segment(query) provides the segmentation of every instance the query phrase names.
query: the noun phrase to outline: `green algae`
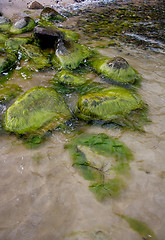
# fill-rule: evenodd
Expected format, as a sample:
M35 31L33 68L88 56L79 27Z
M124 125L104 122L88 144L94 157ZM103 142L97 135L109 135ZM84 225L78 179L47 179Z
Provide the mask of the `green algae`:
M7 110L4 117L4 126L7 131L14 132L17 134L35 134L37 131L43 133L43 134L50 130L54 127L57 127L60 123L65 121L71 117L70 112L61 95L58 94L55 90L51 88L39 87L34 87L26 92L15 101Z
M90 59L89 62L90 66L99 74L100 74L104 77L108 78L113 81L118 83L127 84L132 84L136 82L141 80L141 76L140 75L136 70L132 68L124 58L119 57L111 58L105 57L102 57L98 58Z
M21 87L15 84L6 84L1 86L0 87L0 102L6 102L4 103L10 102L10 101L18 96L22 90Z
M151 240L156 240L156 237L153 231L149 228L147 224L136 219L129 217L125 215L116 214L118 215L122 218L127 221L130 226L130 228L131 228L138 233L139 233L139 234L142 238L142 239L146 240L153 239Z
M21 45L25 45L32 42L32 38L28 37L18 37L16 38L9 38L5 43L5 49L9 51L13 50L17 50L19 49Z
M52 61L53 64L57 65L57 63L64 69L75 69L89 57L91 56L92 52L87 46L71 41L60 41L57 47L56 53Z
M125 186L124 181L120 179L114 178L102 183L95 183L89 186L90 191L92 191L96 196L99 201L103 200L104 198L109 196L110 197L115 197L119 195L121 191Z
M105 134L82 134L70 142L67 146L65 147L69 149L71 157L73 160L73 165L86 180L94 182L88 188L94 193L95 193L98 200L102 200L106 197L113 197L117 196L126 185L122 179L121 176L129 173L130 168L128 163L133 160L133 156L131 152L128 147L124 145L120 140L114 139L110 137Z
M35 25L36 25L34 20L32 18L28 17L23 17L25 18L18 21L14 24L11 26L10 31L11 34L19 34L31 31L34 29ZM23 23L19 22L22 21L23 21Z

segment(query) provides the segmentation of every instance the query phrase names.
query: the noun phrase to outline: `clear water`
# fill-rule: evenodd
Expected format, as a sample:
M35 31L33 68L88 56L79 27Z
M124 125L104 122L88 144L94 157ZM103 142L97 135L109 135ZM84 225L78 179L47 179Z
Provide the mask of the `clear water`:
M83 131L93 133L105 133L109 136L116 137L125 143L133 152L135 159L131 164L131 176L126 179L127 187L118 197L107 199L100 203L88 188L89 182L83 179L73 167L68 151L64 146L76 133L72 132L61 133L57 131L52 134L48 140L37 149L30 149L25 147L20 139L13 135L0 135L0 239L5 240L89 240L97 239L130 240L138 240L142 239L139 234L131 229L126 221L116 215L116 213L127 215L146 223L155 233L158 240L164 240L165 232L165 171L164 156L165 152L164 148L165 142L165 86L164 82L165 60L163 53L156 53L149 50L145 50L125 44L121 44L119 48L117 46L99 49L102 54L108 56L122 56L143 76L142 85L139 91L143 99L149 106L149 114L152 121L150 124L145 126L145 133L131 131L120 129L103 128L98 126L84 126ZM7 82L11 83L16 83L22 87L24 91L36 85L49 86L54 72L36 73L30 78L16 74ZM75 18L64 24L75 25ZM88 44L87 38L83 35L81 41ZM92 39L92 46L96 46L99 42Z

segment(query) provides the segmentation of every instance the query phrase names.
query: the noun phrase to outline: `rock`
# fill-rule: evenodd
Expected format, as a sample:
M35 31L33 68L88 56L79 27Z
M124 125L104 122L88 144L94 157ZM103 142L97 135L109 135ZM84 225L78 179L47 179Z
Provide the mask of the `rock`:
M91 57L92 52L88 47L79 43L76 43L72 41L60 41L57 46L56 54L53 60L52 61L53 64L57 64L57 61L63 69L75 69L81 64L79 63L83 63L85 59L87 59L90 55Z
M39 9L43 9L45 7L43 5L36 1L32 2L31 2L26 6L30 9L37 9L35 10Z
M33 31L34 35L34 37L37 41L39 45L43 48L52 48L50 47L54 48L54 45L58 42L60 38L63 38L63 33L61 32L56 28L47 27L43 26L36 26Z
M7 131L13 132L17 134L34 134L38 133L43 134L52 129L56 127L61 123L67 121L71 116L69 109L65 103L62 96L56 92L53 88L37 86L29 90L19 97L7 110L4 117L4 126Z
M5 52L1 54L0 59L0 76L4 73L9 71L10 69L14 68L16 64L17 56L13 53L5 53Z
M24 58L31 60L32 60L32 61L35 65L34 67L40 70L41 69L48 67L50 67L49 59L45 56L44 55L39 47L35 45L29 44L28 44L24 46L21 46L21 50Z
M14 24L12 26L10 29L10 33L15 34L19 34L31 31L33 30L35 26L35 22L32 18L28 17L25 17L19 20Z
M46 24L44 25L39 25L35 27L33 31L34 35L34 37L37 41L39 45L43 48L50 48L50 47L54 48L54 47L60 39L71 40L75 41L78 40L79 36L80 35L72 31L55 27L53 26L46 26L48 25L44 22L41 22L41 24Z
M100 74L104 77L108 78L113 81L116 82L124 84L133 83L140 80L141 78L141 77L137 71L131 67L125 59L121 57L110 58L106 57L99 57L101 58L96 58L92 59L89 61L90 65L96 72Z
M117 119L121 119L123 118L133 110L137 109L141 109L143 107L143 103L139 96L135 93L132 92L127 89L120 87L108 87L110 88L105 88L95 93L90 93L83 96L78 100L77 104L76 115L80 118L86 120L93 120L116 121Z
M40 15L40 18L43 20L49 21L62 22L66 20L66 18L52 8L47 7L43 9Z
M57 79L58 82L69 87L75 88L79 87L83 85L88 81L89 81L88 79L78 74L73 73L72 71L66 70L62 70L56 74L55 79Z
M6 43L4 42L8 39L8 35L3 33L0 33L0 43Z
M10 19L7 18L3 16L0 16L0 31L6 31L10 28L11 24L11 23Z
M6 40L5 45L5 49L8 50L17 50L21 47L19 46L23 46L24 45L32 42L32 38L28 37L19 37L17 38L8 38L10 39Z
M6 103L17 97L22 90L21 87L17 86L19 85L13 84L5 84L5 85L0 87L0 103L4 102Z

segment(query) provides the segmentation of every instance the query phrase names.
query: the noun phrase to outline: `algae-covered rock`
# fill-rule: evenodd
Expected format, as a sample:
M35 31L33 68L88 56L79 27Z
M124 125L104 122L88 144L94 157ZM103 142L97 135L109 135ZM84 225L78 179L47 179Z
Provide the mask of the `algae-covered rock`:
M120 141L107 136L106 134L82 134L70 142L66 147L70 149L70 154L73 160L73 165L82 175L85 179L93 182L89 187L92 192L95 193L98 199L101 200L106 197L116 197L125 186L123 179L121 178L123 174L129 173L129 162L133 160L133 156L129 148Z
M101 57L99 58L95 58L90 60L89 62L91 66L96 72L100 74L104 77L108 78L113 81L125 84L129 83L132 84L135 82L140 80L141 78L141 77L137 71L131 67L125 59L121 57L110 58L106 57Z
M6 103L18 96L21 91L22 91L21 87L15 84L7 84L0 86L0 102L4 102Z
M31 31L33 30L35 26L35 22L32 18L28 17L25 17L19 20L14 24L12 25L10 29L10 33L15 34L19 34Z
M40 70L41 69L45 68L46 67L50 67L49 59L45 56L44 55L39 47L35 45L29 44L25 45L27 46L21 46L21 50L23 54L24 58L26 58L32 60L32 62L36 65L33 67L35 67Z
M76 115L80 118L86 120L98 120L113 121L117 119L118 118L122 118L128 114L133 110L137 109L141 109L143 107L143 103L139 95L130 91L127 89L120 87L110 87L101 90L95 93L90 93L81 97L78 101L77 104Z
M4 42L8 39L8 35L3 33L0 33L0 45L2 43L6 43Z
M10 19L7 18L3 16L0 16L0 31L6 31L10 28L11 24L11 23Z
M13 68L16 64L17 56L13 53L2 53L0 57L0 75L3 73L8 71Z
M71 71L66 69L67 70L62 70L60 71L55 75L55 79L59 80L57 81L65 85L72 87L77 87L81 86L87 82L88 80L88 79L84 77L79 74L76 74Z
M16 38L9 38L5 43L5 49L8 50L18 50L21 45L24 45L32 42L32 38L28 37L18 37Z
M58 62L62 68L66 69L67 68L72 69L76 69L79 65L79 64L84 62L84 60L88 58L91 54L91 50L86 46L79 43L76 43L72 41L60 41L57 46L56 54L52 61L52 62L55 66L57 63Z
M35 40L36 40L39 45L44 48L48 48L52 47L52 48L56 47L57 44L60 39L71 40L75 41L78 40L79 36L80 35L72 31L65 29L55 27L53 24L49 24L48 26L47 22L43 21L39 23L42 24L37 26L36 26L33 31Z
M14 132L17 134L32 134L39 130L43 133L56 127L62 122L64 122L71 117L70 112L61 95L58 94L53 88L39 87L34 87L26 92L15 101L7 110L4 117L4 126L7 131Z
M42 20L53 21L58 22L62 22L66 20L66 18L52 8L48 7L45 7L42 11L40 15L40 17Z

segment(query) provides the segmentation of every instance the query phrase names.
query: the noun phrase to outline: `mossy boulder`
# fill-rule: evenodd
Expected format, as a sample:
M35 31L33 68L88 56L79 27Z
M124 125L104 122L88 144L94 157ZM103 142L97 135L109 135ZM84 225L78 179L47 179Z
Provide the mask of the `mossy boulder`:
M32 38L28 37L19 37L15 38L9 38L5 43L5 49L10 51L13 50L18 50L21 45L24 45L32 42Z
M38 86L31 89L26 92L17 99L7 110L4 117L4 126L7 131L13 132L17 134L34 134L37 132L43 134L48 131L56 127L61 123L67 121L71 116L70 110L65 103L63 97L56 92L53 88L49 88L43 87Z
M124 58L120 57L111 58L105 57L100 57L92 59L89 62L91 67L99 74L101 74L103 77L108 78L112 81L113 81L124 84L132 84L135 82L140 80L141 78L140 74L128 64L128 63Z
M95 120L114 121L118 119L119 118L123 118L133 110L140 109L143 107L143 103L139 95L127 89L120 87L109 87L101 90L95 93L90 93L85 95L80 98L79 99L77 103L76 115L80 118L86 120Z
M6 31L10 28L11 24L11 23L10 19L7 18L3 16L0 16L0 31Z
M57 66L57 62L62 68L67 69L75 69L81 64L79 63L83 63L85 59L87 59L90 55L91 57L92 52L87 46L71 41L60 41L57 46L56 54L52 60L53 65Z
M60 83L65 85L69 87L73 87L73 88L82 86L84 84L88 81L89 81L88 79L79 74L73 73L72 71L65 69L67 70L62 70L57 73L54 78L56 80Z
M25 17L19 20L14 24L11 26L10 31L11 34L19 34L31 31L34 29L35 25L36 25L34 20L32 18L28 17Z
M52 8L48 7L45 7L42 11L40 15L40 17L42 20L53 21L58 22L62 22L66 20L66 18Z
M3 52L0 57L0 75L2 75L2 73L7 72L11 69L15 67L17 58L16 54L12 53L7 53Z
M38 70L48 67L50 67L50 63L48 58L44 55L42 51L38 46L30 44L28 44L24 46L21 46L21 50L24 58L26 59L26 58L30 60L34 63L34 68L37 68Z

